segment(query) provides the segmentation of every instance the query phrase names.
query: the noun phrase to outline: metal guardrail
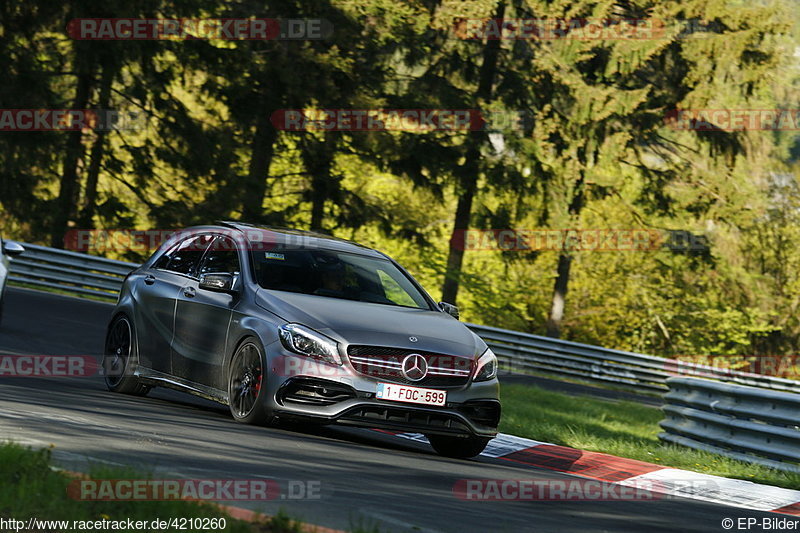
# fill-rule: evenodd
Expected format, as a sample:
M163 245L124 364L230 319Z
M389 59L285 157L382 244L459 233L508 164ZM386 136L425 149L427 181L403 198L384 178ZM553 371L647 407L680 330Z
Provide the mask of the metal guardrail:
M787 471L800 473L800 395L694 378L676 377L667 380L669 390L664 397L666 403L662 408L666 417L659 425L666 431L658 435L661 440L723 455L736 459Z
M92 296L112 300L116 300L124 278L137 264L107 259L82 253L60 250L32 244L22 243L26 252L10 261L9 282L43 288L53 288L80 296Z
M638 392L650 392L663 393L667 391L667 379L676 376L686 376L708 378L779 391L800 393L800 381L774 377L706 365L695 364L661 357L617 350L473 324L466 324L476 333L481 336L497 355L502 367L513 372L531 371L610 384Z
M800 381L791 380L678 361L655 356L611 349L474 324L465 324L483 338L497 355L503 368L517 372L533 371L563 378L575 378L613 385L640 393L663 393L667 391L667 378L678 375L710 378L768 389L800 393ZM35 287L52 288L81 296L92 296L115 301L123 279L137 264L107 259L80 253L23 243L26 252L11 261L10 281Z

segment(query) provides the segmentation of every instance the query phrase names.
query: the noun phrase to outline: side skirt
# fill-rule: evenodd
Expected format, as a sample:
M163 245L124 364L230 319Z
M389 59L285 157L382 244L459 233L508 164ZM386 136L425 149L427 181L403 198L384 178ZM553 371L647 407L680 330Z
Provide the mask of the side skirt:
M189 393L224 405L228 405L228 396L227 392L211 387L166 374L161 372L146 368L138 367L134 374L138 378L144 383L151 386L163 387Z

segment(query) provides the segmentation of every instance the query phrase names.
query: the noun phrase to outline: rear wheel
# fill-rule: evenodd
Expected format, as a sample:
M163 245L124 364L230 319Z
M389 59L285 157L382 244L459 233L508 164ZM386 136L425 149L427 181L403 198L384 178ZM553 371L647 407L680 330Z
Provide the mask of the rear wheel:
M264 406L265 386L266 381L263 351L258 342L253 338L248 338L240 344L231 360L228 377L228 390L229 408L234 419L238 422L249 424L265 424L268 420L267 412Z
M104 378L109 391L143 396L149 391L149 387L140 383L134 374L135 368L135 363L132 356L133 352L133 326L126 316L117 317L109 328L107 334L103 363Z
M489 438L475 437L464 438L435 435L426 436L436 452L443 456L455 458L471 458L480 454L485 448L490 440Z

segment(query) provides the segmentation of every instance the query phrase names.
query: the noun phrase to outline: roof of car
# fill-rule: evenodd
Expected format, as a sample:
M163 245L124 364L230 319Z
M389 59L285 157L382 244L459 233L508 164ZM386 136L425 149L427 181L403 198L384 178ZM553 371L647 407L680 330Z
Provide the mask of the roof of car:
M269 242L279 246L305 248L333 250L385 258L384 254L373 249L355 242L312 231L252 224L235 221L222 221L219 225L242 231L247 239L252 242Z

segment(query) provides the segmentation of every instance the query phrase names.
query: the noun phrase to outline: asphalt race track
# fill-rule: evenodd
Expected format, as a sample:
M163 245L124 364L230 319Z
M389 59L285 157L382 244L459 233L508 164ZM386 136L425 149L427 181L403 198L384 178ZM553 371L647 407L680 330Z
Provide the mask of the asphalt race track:
M183 394L156 388L144 399L109 393L100 377L74 378L1 377L0 382L0 439L44 446L55 444L54 457L62 467L84 471L89 463L128 465L167 479L273 479L283 487L291 480L319 482L320 498L261 502L237 502L231 504L273 514L281 507L294 516L319 525L342 529L359 525L380 527L380 531L502 532L507 531L568 532L591 531L722 531L722 518L779 516L690 500L530 502L467 501L456 498L452 488L459 478L570 480L568 475L535 469L501 459L453 460L439 457L426 445L369 430L335 429L256 428L233 423L225 407ZM0 354L95 355L101 351L111 305L9 287L0 337Z

